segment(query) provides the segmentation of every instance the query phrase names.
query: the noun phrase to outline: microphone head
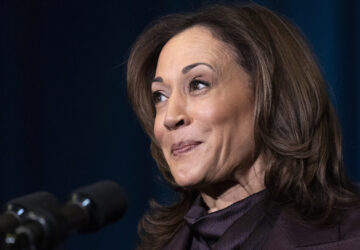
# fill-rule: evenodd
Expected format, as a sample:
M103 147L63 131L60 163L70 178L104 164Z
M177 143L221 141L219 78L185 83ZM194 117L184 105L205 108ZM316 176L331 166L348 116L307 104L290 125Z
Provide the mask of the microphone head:
M17 235L20 229L25 229L27 236L32 240L40 236L39 242L36 242L38 249L50 249L66 238L67 234L67 230L66 225L59 210L60 204L55 196L47 192L38 192L24 196L11 200L7 204L7 211L17 215L19 217L21 224L16 228L15 232ZM27 225L36 225L37 228L40 228L38 232L34 232L30 229L27 228Z
M89 217L89 223L81 228L78 232L91 232L96 231L103 227L107 225L115 222L121 218L124 214L127 208L127 201L126 196L124 190L120 186L120 185L112 181L101 181L94 184L81 188L77 189L71 193L71 202L75 203L84 209L88 213Z
M59 203L55 196L48 192L41 191L20 197L11 200L7 202L6 206L6 210L9 211L14 211L12 210L16 208L23 209L16 213L20 215L27 210L33 210L39 208L57 208L59 205Z
M44 209L53 208L59 206L57 199L51 194L47 192L38 192L26 195L11 200L7 202L3 209L2 213L0 216L0 232L4 233L5 232L11 232L15 230L15 228L19 226L21 222L29 218L29 212L34 211L37 213L43 213Z

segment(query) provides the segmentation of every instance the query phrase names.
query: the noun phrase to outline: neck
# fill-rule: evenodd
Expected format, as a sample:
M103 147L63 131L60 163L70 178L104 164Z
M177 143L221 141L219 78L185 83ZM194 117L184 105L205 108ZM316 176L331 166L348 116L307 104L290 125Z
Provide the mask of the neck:
M260 156L254 163L246 172L240 171L236 172L233 180L224 182L213 186L209 189L204 189L200 191L200 193L205 203L209 208L208 212L211 213L225 208L231 205L236 202L246 198L251 195L265 189L264 182L264 165Z

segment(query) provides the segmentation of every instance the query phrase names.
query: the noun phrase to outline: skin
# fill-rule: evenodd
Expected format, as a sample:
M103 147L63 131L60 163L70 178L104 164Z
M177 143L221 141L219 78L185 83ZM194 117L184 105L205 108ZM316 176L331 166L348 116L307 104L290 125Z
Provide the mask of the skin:
M154 127L154 135L162 150L171 172L177 184L183 187L198 189L210 212L222 209L252 194L264 189L264 165L261 156L254 156L254 100L249 76L235 60L235 54L228 45L214 37L208 28L200 26L196 26L188 29L175 36L167 42L160 53L152 86L152 91L156 109L156 115Z

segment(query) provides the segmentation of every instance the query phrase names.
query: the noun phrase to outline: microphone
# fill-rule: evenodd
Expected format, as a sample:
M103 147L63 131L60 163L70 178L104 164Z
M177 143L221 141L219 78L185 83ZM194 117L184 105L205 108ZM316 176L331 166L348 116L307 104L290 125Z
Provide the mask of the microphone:
M26 249L31 248L48 250L54 247L66 238L68 232L73 231L81 233L89 233L94 232L109 224L113 223L120 219L127 209L125 192L117 183L110 181L102 181L76 190L71 193L69 201L62 207L58 206L56 210L49 211L50 216L45 217L45 223L50 226L45 227L37 220L30 220L15 229L15 234L5 239L6 242L12 242L14 247L11 249ZM63 234L53 232L58 228L64 228Z
M64 224L60 223L55 223L59 216L58 210L59 204L58 200L51 194L47 192L37 192L32 194L31 194L14 199L8 202L5 207L5 212L0 215L0 234L1 240L0 245L1 249L5 249L5 245L8 247L13 247L15 242L13 241L15 230L19 225L31 222L35 222L45 228L46 228L48 232L54 235L58 235L59 240L65 236Z
M16 227L20 225L21 221L26 220L29 215L28 212L31 211L38 213L45 209L50 209L55 208L59 206L57 199L51 194L47 192L38 192L27 195L11 200L5 204L5 211L0 216L0 233L12 232Z
M115 222L123 216L127 208L127 199L124 191L117 183L110 181L102 181L73 191L68 202L60 209L67 222L69 229L72 230L83 233L89 233L97 231L107 225Z

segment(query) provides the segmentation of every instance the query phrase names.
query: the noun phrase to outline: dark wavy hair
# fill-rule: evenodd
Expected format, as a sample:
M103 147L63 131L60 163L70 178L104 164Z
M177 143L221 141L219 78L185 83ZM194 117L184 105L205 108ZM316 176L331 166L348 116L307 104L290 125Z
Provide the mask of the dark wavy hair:
M323 77L309 48L297 29L287 21L266 8L253 4L227 6L223 5L214 5L193 13L168 15L151 24L139 37L132 49L129 57L127 72L128 94L137 116L151 140L151 151L163 176L175 191L180 193L180 199L170 206L163 206L151 201L152 209L143 217L139 224L139 234L141 238L139 249L161 249L172 237L183 223L183 217L199 193L195 190L186 190L176 185L162 152L153 135L154 118L156 114L151 96L151 81L154 76L159 54L166 42L177 34L191 27L199 25L208 28L216 38L229 45L236 53L237 61L250 76L255 96L255 122L254 131L256 152L261 152L267 163L265 175L265 185L271 199L286 208L296 212L299 217L314 224L325 225L332 223L341 210L358 205L358 194L345 176L342 158L341 133L338 121L329 99Z

